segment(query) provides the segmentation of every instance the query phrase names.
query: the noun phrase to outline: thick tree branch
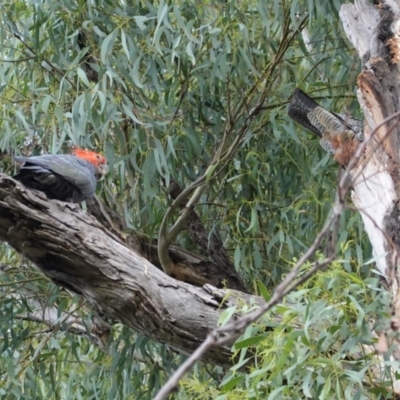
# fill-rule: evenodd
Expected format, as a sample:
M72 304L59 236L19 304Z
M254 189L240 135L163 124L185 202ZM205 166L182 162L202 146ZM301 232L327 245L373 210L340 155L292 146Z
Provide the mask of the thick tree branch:
M157 341L165 344L182 353L189 354L199 346L210 331L216 327L219 316L226 307L252 302L260 305L264 302L262 298L234 291L213 289L209 284L200 288L172 279L138 254L129 249L120 239L106 229L96 220L82 211L78 205L46 200L41 193L33 193L8 176L0 175L0 240L6 241L20 253L36 264L41 271L56 283L84 296L93 307L104 316L115 319ZM230 345L225 346L216 346L205 355L205 360L224 366L232 365Z

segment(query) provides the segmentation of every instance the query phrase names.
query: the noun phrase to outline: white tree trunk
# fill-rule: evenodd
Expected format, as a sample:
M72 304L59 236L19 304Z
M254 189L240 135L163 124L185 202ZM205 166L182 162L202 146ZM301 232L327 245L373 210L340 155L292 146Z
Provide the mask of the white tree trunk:
M358 97L365 116L365 139L368 143L365 152L351 172L353 183L352 197L354 204L360 212L373 248L373 252L378 270L384 276L393 296L394 314L392 320L392 329L400 328L400 304L398 300L399 279L397 269L400 240L400 212L398 203L400 191L400 154L399 141L400 135L399 118L393 118L385 124L381 123L399 111L400 83L399 79L400 39L399 3L393 0L381 1L378 7L365 0L356 0L354 5L342 5L340 16L347 36L357 51L362 63L362 71L358 78Z

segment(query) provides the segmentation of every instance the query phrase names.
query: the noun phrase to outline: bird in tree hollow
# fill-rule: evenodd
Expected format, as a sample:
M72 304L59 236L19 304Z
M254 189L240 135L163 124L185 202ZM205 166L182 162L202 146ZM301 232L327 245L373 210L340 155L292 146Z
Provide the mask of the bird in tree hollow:
M15 156L14 159L18 164L22 164L19 171L13 178L23 183L26 187L44 192L49 199L54 199L66 202L78 203L93 196L96 189L97 179L108 172L108 165L105 157L92 151L82 149L75 147L72 149L74 155L47 155L26 157L20 156Z
M364 122L346 115L333 113L322 108L319 104L300 89L295 89L293 96L288 109L288 114L292 119L320 137L320 143L323 148L334 155L334 159L342 165L347 165L354 154L359 143L363 138L363 134Z

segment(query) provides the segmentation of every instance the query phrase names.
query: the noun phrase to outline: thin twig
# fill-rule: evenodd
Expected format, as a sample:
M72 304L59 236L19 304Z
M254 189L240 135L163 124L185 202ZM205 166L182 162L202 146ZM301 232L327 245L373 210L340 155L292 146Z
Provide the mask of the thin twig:
M217 338L213 336L215 335L215 331L208 333L206 338L203 342L192 354L175 372L169 380L165 383L161 389L154 398L153 400L162 400L166 399L169 394L176 388L181 378L210 348L216 344Z
M34 59L38 58L37 57L36 55L34 56L33 56L21 59L12 60L0 59L0 62L9 63L17 63L27 61Z

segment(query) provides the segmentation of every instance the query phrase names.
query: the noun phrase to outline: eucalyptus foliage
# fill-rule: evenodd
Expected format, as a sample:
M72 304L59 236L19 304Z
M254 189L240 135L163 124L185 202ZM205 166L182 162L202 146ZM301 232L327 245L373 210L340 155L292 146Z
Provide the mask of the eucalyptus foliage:
M328 215L333 199L338 168L310 134L293 125L286 114L286 104L295 87L303 88L328 108L339 110L346 108L357 117L355 82L360 64L344 37L337 14L342 1L233 0L209 2L186 1L166 2L91 0L3 0L0 6L0 146L3 153L3 171L12 173L11 153L35 154L65 152L71 143L105 152L112 170L99 187L99 196L126 219L127 225L155 239L168 203L167 189L172 178L183 187L194 181L207 167L225 134L232 138L245 126L244 140L222 173L211 179L197 211L209 232L218 231L248 286L257 293L267 294L291 266L294 259L307 249ZM371 343L369 319L382 316L384 300L366 262L371 253L358 214L349 210L342 216L338 251L342 258L331 273L323 273L273 312L281 315L281 324L266 332L262 324L250 328L235 348L241 352L256 351L258 362L249 374L199 364L176 395L178 399L291 398L352 398L374 398L360 383L368 372L368 356L353 362L342 357L350 351L360 351L360 343ZM48 282L5 245L0 256L8 271L1 275L1 322L0 397L4 398L144 399L152 396L181 361L182 357L120 326L115 326L105 353L85 338L75 335L60 321L56 330L20 317L30 312L32 297L90 320L78 300ZM265 89L267 94L260 111L250 120L246 119ZM178 239L180 246L196 252L196 248L183 230Z
M373 372L378 367L374 354L367 351L363 345L372 345L375 341L372 331L378 327L381 319L387 320L389 310L388 297L377 288L378 280L374 278L362 280L358 274L344 272L341 263L335 263L330 271L322 273L299 291L288 296L287 302L281 305L256 326L249 327L233 348L240 354L240 361L245 362L254 350L257 354L257 363L247 375L238 370L240 363L225 375L218 386L203 386L196 376L186 378L182 384L188 398L201 399L305 399L350 399L391 398L390 388L393 383L390 377L390 366L399 369L399 362L387 362L387 369L382 371L381 380L377 381ZM270 323L279 315L280 323Z

